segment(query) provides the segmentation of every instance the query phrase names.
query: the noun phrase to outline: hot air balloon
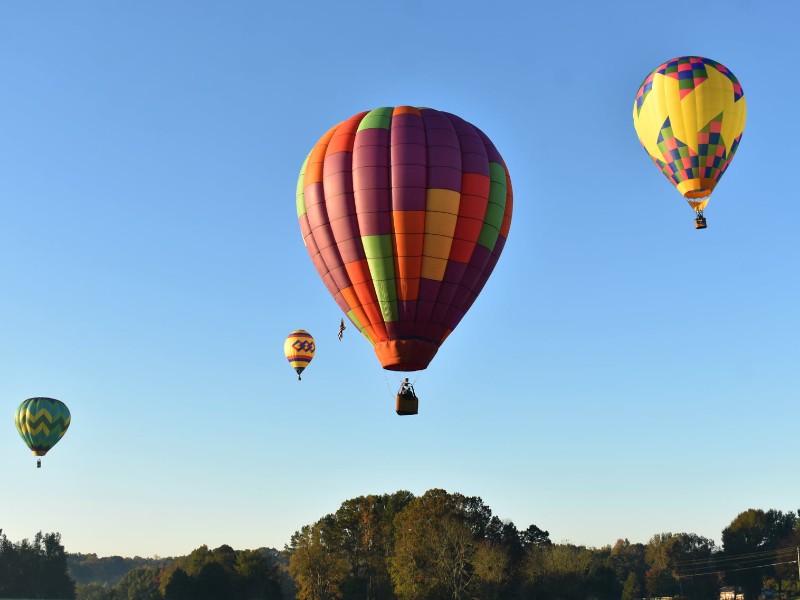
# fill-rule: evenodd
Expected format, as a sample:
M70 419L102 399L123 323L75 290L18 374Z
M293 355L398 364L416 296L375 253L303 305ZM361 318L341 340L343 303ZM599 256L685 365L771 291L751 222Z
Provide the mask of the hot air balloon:
M696 212L695 227L700 230L707 226L703 212L717 184L729 165L740 143L746 120L746 104L741 85L732 72L723 65L711 59L695 56L684 56L669 61L659 66L645 78L636 95L633 108L634 125L640 141L658 168L686 199Z
M306 330L294 330L286 339L284 343L284 352L287 359L298 375L298 380L301 380L301 374L313 358L315 353L315 342L313 337Z
M21 403L16 411L14 420L17 431L36 457L42 457L61 439L69 427L71 419L70 412L64 403L56 399L45 397L34 397L26 400ZM37 467L41 467L41 459L37 459Z
M481 292L503 249L510 227L513 199L508 168L485 133L456 115L428 108L401 106L380 108L358 114L330 129L315 145L302 166L297 186L296 204L303 240L320 277L343 312L372 345L382 368L394 371L424 370Z

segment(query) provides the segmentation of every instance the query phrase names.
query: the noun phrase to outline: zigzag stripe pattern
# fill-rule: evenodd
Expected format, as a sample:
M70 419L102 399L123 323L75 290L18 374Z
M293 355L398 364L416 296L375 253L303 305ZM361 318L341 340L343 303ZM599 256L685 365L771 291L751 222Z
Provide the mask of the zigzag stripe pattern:
M65 434L71 422L71 416L69 410L63 402L52 398L36 397L22 401L15 414L15 427L22 438L35 455L42 456L48 452Z

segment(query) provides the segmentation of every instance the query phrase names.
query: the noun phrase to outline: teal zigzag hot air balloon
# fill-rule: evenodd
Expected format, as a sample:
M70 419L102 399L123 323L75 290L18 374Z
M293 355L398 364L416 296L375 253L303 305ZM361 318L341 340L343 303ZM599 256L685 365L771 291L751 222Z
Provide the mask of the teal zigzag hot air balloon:
M35 456L42 457L61 439L69 427L71 419L70 411L64 403L56 399L44 397L34 397L23 401L19 406L15 414L15 425L18 432Z

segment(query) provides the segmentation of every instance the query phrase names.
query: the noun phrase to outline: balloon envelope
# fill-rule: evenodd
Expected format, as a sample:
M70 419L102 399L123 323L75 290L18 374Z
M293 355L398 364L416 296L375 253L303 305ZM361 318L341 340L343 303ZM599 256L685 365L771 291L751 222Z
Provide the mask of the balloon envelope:
M308 365L313 358L315 353L315 342L313 337L306 330L294 330L286 339L284 343L284 352L286 357L290 364L295 370L299 376Z
M645 78L636 95L633 108L634 125L640 141L657 167L688 201L694 208L702 210L712 192L729 165L740 143L746 120L746 102L741 85L732 72L723 65L711 59L695 56L684 56L669 61L659 66Z
M23 401L19 406L15 414L15 425L18 432L24 441L36 456L44 456L63 436L69 427L71 419L70 411L64 403L56 399L44 397L34 397Z
M339 306L372 345L384 369L410 371L426 368L438 349L472 305L493 270L505 244L511 223L513 196L506 164L487 136L476 127L452 114L431 109L404 106L381 108L358 114L330 129L313 148L303 164L297 186L297 210L304 243L321 278Z

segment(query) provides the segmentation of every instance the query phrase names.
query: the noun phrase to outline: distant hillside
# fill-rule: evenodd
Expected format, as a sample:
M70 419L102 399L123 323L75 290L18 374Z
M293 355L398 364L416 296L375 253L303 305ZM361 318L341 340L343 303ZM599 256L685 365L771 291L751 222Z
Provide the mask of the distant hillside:
M133 569L145 566L161 568L174 562L175 558L148 558L136 557L130 558L118 556L104 557L99 557L95 554L67 553L67 566L69 575L78 583L84 585L92 583L106 584L113 587L126 574Z

